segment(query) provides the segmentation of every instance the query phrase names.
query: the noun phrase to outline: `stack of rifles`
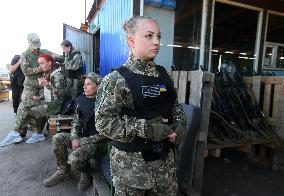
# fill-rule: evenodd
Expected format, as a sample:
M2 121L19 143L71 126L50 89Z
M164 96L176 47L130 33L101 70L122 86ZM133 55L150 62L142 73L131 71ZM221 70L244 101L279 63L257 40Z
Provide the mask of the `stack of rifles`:
M244 143L256 140L263 140L275 138L275 133L268 124L265 117L252 93L242 81L241 75L236 71L234 74L224 71L216 74L215 77L210 119L209 126L209 143L219 144L234 143Z

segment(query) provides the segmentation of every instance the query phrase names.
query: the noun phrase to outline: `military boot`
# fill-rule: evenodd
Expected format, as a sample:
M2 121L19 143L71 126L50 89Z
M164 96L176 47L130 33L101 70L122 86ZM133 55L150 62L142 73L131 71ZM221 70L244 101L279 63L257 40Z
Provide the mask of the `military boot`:
M47 187L49 187L53 186L57 184L62 180L63 180L65 176L69 174L68 170L58 169L57 169L54 174L53 174L48 178L44 181L44 185Z
M87 189L92 183L92 176L90 174L81 172L80 180L78 184L78 189L79 191L83 191Z

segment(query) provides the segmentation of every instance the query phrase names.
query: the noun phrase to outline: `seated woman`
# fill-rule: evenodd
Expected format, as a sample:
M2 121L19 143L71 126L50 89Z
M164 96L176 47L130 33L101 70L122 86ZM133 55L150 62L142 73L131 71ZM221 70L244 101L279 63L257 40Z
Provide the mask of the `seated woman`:
M39 83L39 85L44 87L44 97L45 101L47 104L47 109L48 115L54 115L59 114L61 107L62 104L64 100L66 92L66 80L61 70L61 68L56 68L55 65L54 60L52 56L48 54L41 54L38 59L39 64L43 72L44 72L42 77L38 79ZM40 99L43 97L37 97Z
M95 111L94 113L97 88L101 81L100 77L92 72L85 76L84 90L84 94L78 97L75 102L76 107L73 124L73 128L70 133L58 133L52 137L52 147L57 163L57 169L53 175L44 181L44 185L48 187L55 185L62 180L69 173L70 169L69 163L71 167L81 172L80 183L79 181L78 188L80 192L88 188L92 183L92 177L90 174L91 165L90 164L90 159L96 158L100 158L101 155L107 152L107 144L104 142L100 142L105 139L104 137L99 135L95 128ZM73 150L69 156L67 149L71 145Z

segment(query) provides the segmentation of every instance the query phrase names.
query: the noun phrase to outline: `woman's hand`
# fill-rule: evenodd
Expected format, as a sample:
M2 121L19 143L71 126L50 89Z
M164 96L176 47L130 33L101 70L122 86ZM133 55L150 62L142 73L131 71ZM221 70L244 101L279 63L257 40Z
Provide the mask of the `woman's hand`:
M38 81L40 86L46 86L50 83L44 78L39 78Z
M34 101L38 101L42 99L42 96L34 96L32 97Z
M175 142L177 134L177 133L173 131L167 136L169 139L169 141L174 142ZM163 123L167 123L170 121L168 119L162 118L161 118Z
M80 147L80 139L78 138L73 140L72 141L72 149L74 150Z
M175 142L177 134L176 132L172 132L172 133L168 135L169 141L174 142Z

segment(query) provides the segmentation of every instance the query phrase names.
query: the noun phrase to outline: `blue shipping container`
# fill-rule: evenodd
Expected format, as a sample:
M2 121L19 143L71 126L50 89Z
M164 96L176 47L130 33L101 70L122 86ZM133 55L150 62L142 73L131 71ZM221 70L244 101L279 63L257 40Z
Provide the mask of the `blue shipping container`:
M176 7L176 0L144 0L144 3L150 5L156 6L159 7L163 7L173 9L177 8Z
M100 75L103 76L107 75L111 70L111 69L121 65L127 60L129 53L129 49L126 41L126 37L125 33L122 28L122 26L126 20L133 16L133 0L106 0L105 4L99 13L100 37Z

